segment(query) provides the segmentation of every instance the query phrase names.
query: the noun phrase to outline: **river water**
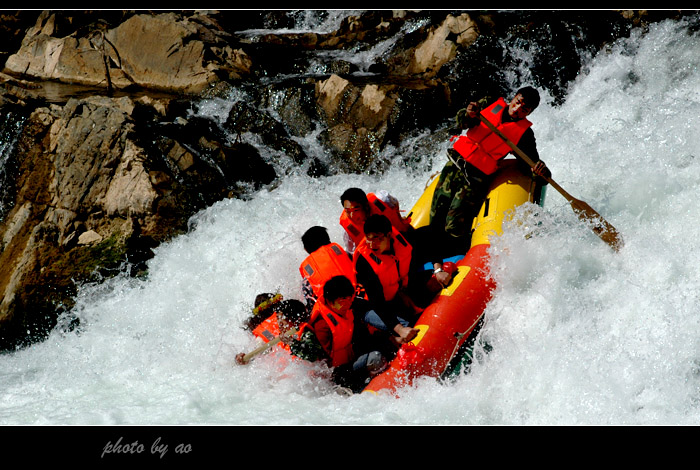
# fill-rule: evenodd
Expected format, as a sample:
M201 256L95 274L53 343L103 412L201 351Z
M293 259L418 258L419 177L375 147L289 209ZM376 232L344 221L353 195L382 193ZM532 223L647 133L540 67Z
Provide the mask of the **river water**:
M234 365L234 355L254 348L253 338L240 327L258 293L278 291L288 298L300 298L298 265L305 255L299 237L310 225L326 225L333 240L341 241L339 194L352 185L371 191L387 188L408 209L421 193L426 180L446 162L444 142L420 156L411 141L386 153L400 163L407 155L424 163L417 170L398 164L382 176L350 175L315 178L291 170L274 189L259 190L248 200L223 200L193 217L190 232L156 249L146 280L121 277L81 289L76 307L62 318L61 324L79 317L80 327L71 331L60 327L44 342L0 357L0 425L676 425L700 423L700 242L700 210L697 203L700 174L700 41L680 21L654 24L645 36L637 32L592 59L572 85L564 103L556 108L544 91L542 105L531 115L541 155L562 188L591 205L623 234L626 246L616 254L576 218L566 200L550 187L542 210L523 209L501 237L492 240L493 272L498 286L480 335L493 349L475 362L470 372L445 385L425 378L395 397L367 394L341 396L315 374L317 367L274 354L260 357L247 366ZM221 100L205 103L200 112L224 115L230 103ZM304 144L309 152L314 152L311 135Z

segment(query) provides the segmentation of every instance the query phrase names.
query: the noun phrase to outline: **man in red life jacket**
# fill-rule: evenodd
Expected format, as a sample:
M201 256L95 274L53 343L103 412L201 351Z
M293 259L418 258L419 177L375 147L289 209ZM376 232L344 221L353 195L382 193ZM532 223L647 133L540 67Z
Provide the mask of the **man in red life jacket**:
M282 338L289 346L292 354L309 361L324 360L333 368L332 380L342 386L347 387L356 392L361 390L370 378L380 372L386 365L386 360L381 350L381 345L373 339L363 319L370 306L366 300L356 297L354 284L346 276L335 276L324 284L323 293L315 304L307 324L302 325L299 338Z
M383 190L367 194L359 188L348 188L340 198L344 208L340 218L340 224L345 228L344 237L346 251L352 256L357 246L364 239L364 224L368 217L375 214L385 215L391 223L406 239L412 247L412 254L414 266L422 266L426 263L431 262L439 278L445 274L439 274L442 270L443 251L439 242L436 243L433 231L428 225L415 229L410 224L410 218L403 218L400 214L399 203L395 198ZM447 282L447 279L439 279L443 282Z
M412 264L412 246L391 224L387 218L381 215L371 215L365 223L365 238L358 246L354 256L356 279L364 290L372 306L372 310L366 319L372 326L392 334L396 343L401 344L409 342L417 335L418 330L410 326L422 309L416 306L413 300L405 291L409 284L409 274ZM443 273L449 277L450 273Z
M252 311L252 315L243 322L243 328L252 331L268 318L275 313L275 308L279 308L279 303L283 301L283 296L278 293L261 293L256 296L254 303L254 307Z
M297 300L292 299L290 300L282 300L272 305L273 313L257 325L252 331L253 335L261 341L267 343L278 336L286 333L293 328L299 329L309 318L303 303ZM235 358L236 362L241 365L246 364L244 359L245 353L238 353ZM283 348L289 350L288 346L282 342L277 344Z
M377 214L385 215L399 232L405 234L413 229L408 219L404 219L400 214L399 204L397 200L385 191L367 194L359 188L348 188L341 196L341 202L343 209L340 218L340 224L345 229L344 238L347 251L351 256L364 237L364 223L370 215Z
M322 293L324 284L331 278L340 275L346 276L355 284L354 266L351 259L343 248L336 243L332 243L325 227L315 226L307 230L302 236L302 241L304 248L308 255L300 265L299 270L302 277L302 292L307 304L307 308L310 312L317 299Z
M481 112L479 103L472 102L458 113L457 118L459 130L468 129L467 133L453 138L453 146L448 151L450 159L443 169L432 201L430 226L437 233L444 232L446 244L453 246L455 252L463 253L468 246L472 220L480 208L494 174L498 170L500 161L513 150L497 135L479 120L479 112L485 117L535 162L536 166L532 169L518 159L522 169L536 176L551 176L551 172L540 159L530 121L526 118L539 104L540 99L538 91L531 87L520 88L509 104L502 97ZM546 184L545 180L539 180L539 184Z

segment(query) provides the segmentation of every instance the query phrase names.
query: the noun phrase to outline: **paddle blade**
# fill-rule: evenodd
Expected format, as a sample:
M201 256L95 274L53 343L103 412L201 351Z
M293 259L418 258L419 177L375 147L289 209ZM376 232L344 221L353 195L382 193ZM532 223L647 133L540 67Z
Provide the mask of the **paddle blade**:
M596 235L615 250L616 252L620 250L624 244L621 236L618 231L589 205L585 202L574 198L570 200L571 207L581 220L588 222Z

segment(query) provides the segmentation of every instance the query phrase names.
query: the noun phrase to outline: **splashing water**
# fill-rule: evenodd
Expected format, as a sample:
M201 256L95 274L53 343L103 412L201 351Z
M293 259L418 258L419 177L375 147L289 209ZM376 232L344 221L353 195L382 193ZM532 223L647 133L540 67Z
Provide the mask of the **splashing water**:
M396 398L363 394L347 397L333 393L318 367L273 354L260 357L248 366L234 366L234 355L254 348L252 337L240 328L257 293L280 291L286 298L300 298L298 266L304 256L300 236L310 225L326 225L333 240L341 240L339 194L353 185L371 191L388 188L409 210L430 175L445 163L444 147L438 148L423 173L397 166L382 176L344 175L316 179L292 172L275 189L256 192L250 201L224 200L194 216L190 232L157 249L146 280L118 277L103 284L83 287L70 316L80 318L80 328L67 332L58 328L46 342L0 357L0 424L639 424L696 424L700 418L700 337L699 260L700 216L696 200L700 178L699 137L700 43L679 21L655 24L646 35L636 34L594 58L571 88L564 105L554 108L546 98L532 116L540 153L558 183L576 197L588 202L622 233L626 246L616 255L576 218L567 202L550 188L544 208L522 207L515 220L492 245L493 273L498 285L480 337L491 347L466 374L445 385L425 378Z

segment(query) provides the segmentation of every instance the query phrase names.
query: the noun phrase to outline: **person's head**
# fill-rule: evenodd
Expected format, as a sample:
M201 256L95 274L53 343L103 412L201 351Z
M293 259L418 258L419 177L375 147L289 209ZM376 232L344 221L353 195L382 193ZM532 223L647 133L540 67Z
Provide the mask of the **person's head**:
M330 278L324 285L323 290L323 297L329 307L330 307L338 313L343 314L350 308L355 296L355 288L351 281L346 277L341 275Z
M298 327L303 323L308 320L309 316L307 311L304 305L301 301L293 299L281 301L277 310L277 319L279 327L283 332L293 327Z
M388 250L391 246L391 242L392 224L386 216L378 214L376 214L369 217L365 223L364 228L366 242L368 247L375 253L382 253Z
M508 108L508 112L510 116L516 119L523 119L529 115L533 111L537 108L540 102L540 96L538 91L529 85L518 90L516 94L509 104Z
M366 194L362 189L353 187L346 190L341 196L340 200L346 214L354 223L364 223L370 213L369 204Z
M261 316L265 318L273 313L273 307L277 304L282 301L282 295L278 293L261 293L256 296L254 303L253 315L257 316Z
M244 329L253 330L260 324L273 314L276 307L283 299L281 294L267 293L261 293L256 296L254 303L254 307L252 310L252 315L244 321Z
M301 238L305 251L310 254L312 253L321 247L331 243L330 238L325 227L315 226L310 228L303 234Z

